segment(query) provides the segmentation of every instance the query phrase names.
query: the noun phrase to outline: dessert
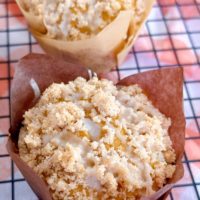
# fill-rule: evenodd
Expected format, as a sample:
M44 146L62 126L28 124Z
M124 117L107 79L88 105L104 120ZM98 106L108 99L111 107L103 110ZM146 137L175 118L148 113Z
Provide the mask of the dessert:
M47 95L46 98L42 95L40 100L38 96L46 90L47 91L54 86L68 84L72 87L75 83L74 80L78 77L83 77L84 79L79 78L81 83L80 89L85 87L87 81L90 77L86 69L80 66L75 66L68 62L43 54L29 54L20 60L16 67L11 89L11 123L9 131L10 133L7 144L7 149L12 159L28 183L39 199L51 200L54 198L60 198L59 196L62 192L56 195L56 188L53 191L50 189L54 184L48 184L47 179L54 170L58 177L62 174L63 168L56 173L56 165L63 162L54 162L53 166L48 170L52 170L49 174L39 173L35 170L35 163L31 161L32 153L37 149L45 149L39 147L34 149L33 147L32 151L27 151L27 145L25 145L24 139L26 136L24 132L28 126L23 119L27 113L31 113L36 109L40 110L42 107L38 107L42 98L45 99L52 97ZM154 109L158 111L154 113L156 117L163 116L159 119L165 119L165 126L162 133L166 132L168 126L170 126L166 134L171 137L164 141L170 141L167 150L163 152L164 160L163 161L173 169L164 171L173 173L173 176L169 179L167 173L165 178L161 176L158 178L152 188L154 190L152 195L146 195L146 197L140 199L151 200L165 199L174 184L183 177L183 165L182 160L184 151L185 131L185 121L182 102L183 96L183 71L181 67L176 68L170 68L155 70L144 72L130 76L119 81L117 85L118 91L109 95L105 95L105 97L113 95L115 100L117 99L116 93L119 93L120 88L132 88L134 92L137 84L141 91L142 87L146 102L151 101ZM132 190L130 193L126 192L126 199L135 199L129 195L134 196L137 199L139 195L152 192L145 189L145 191ZM117 155L120 150L125 156L125 160L128 145L123 146L118 141L117 148L113 148ZM95 140L85 138L83 139L84 134L80 132L77 134L73 134L73 136L78 137L79 141L83 142L87 141L90 142L94 141L99 142L101 138ZM124 194L121 189L122 194L118 198L112 197L117 192L103 192L103 194L109 194L111 199L121 199ZM52 98L52 105L58 107L55 102L69 103L64 101L62 97L57 102L56 98ZM65 95L69 97L72 96L76 99L79 96L73 95L69 95L72 93L62 93L56 92L55 95ZM84 197L82 188L78 187L73 193L77 192ZM30 149L31 147L31 140L32 133L25 139L29 144ZM87 186L90 191L91 199L95 196L94 189L90 189L87 183ZM89 166L94 167L94 163L88 160L85 155L83 160L87 160ZM127 184L121 184L123 187L128 189L128 181L132 180L127 178L128 179L124 182ZM166 179L162 188L155 188L162 184L162 181L158 181ZM33 122L40 115L36 111L36 116L32 117ZM117 88L114 86L110 87L110 83L106 80L106 85L110 88ZM50 143L49 136L45 134L46 135L45 142ZM38 151L37 161L42 158ZM116 179L118 180L117 184L124 181L122 179ZM101 184L105 189L109 187L105 184ZM120 120L116 117L109 117L114 120ZM39 137L35 144L32 145L37 145L40 139ZM163 173L157 171L157 175L162 175ZM58 134L58 145L61 140ZM70 170L67 164L65 170ZM142 185L149 188L150 188L148 184ZM59 147L56 147L55 151L58 152ZM66 144L66 139L64 136L64 144ZM57 188L57 183L55 178L55 186ZM139 155L137 151L133 155ZM158 167L152 170L160 169L162 168ZM174 156L175 152L175 162L173 162ZM69 161L73 163L74 158ZM86 183L90 180L94 180L88 178ZM70 103L77 103L74 100ZM51 113L52 113L57 109L53 109ZM118 112L116 108L114 114ZM37 133L32 136L37 137ZM115 135L119 138L119 133ZM51 142L56 144L56 140ZM43 171L42 166L39 170ZM107 148L112 148L111 146L107 146ZM172 157L172 160L166 160ZM172 171L175 166L175 172ZM139 168L140 170L144 170L144 168ZM115 159L110 161L117 160L115 155ZM56 83L52 87L52 83ZM100 128L103 127L99 123ZM33 125L30 130L35 127ZM114 147L115 140L112 145ZM83 152L87 153L87 149ZM45 154L45 158L49 155ZM78 160L79 157L74 156ZM24 162L24 158L28 163ZM100 190L100 198L102 194ZM137 102L142 104L142 101ZM59 146L62 150L62 145ZM120 185L118 189L122 188ZM89 113L84 111L85 114ZM120 140L125 136L123 135ZM145 110L146 113L149 110ZM41 123L43 121L37 121ZM119 169L121 166L115 169ZM147 106L148 104L143 104ZM46 122L48 121L46 117ZM25 154L27 152L27 157Z
M172 142L168 134L169 127L171 126L171 119L164 115L156 108L153 105L139 85L123 86L115 86L111 81L105 80L99 80L95 77L87 81L83 78L79 77L67 84L62 83L58 84L54 83L47 88L35 106L25 112L23 123L19 135L18 146L21 159L39 175L46 183L54 200L69 199L138 199L142 196L149 196L162 188L173 175L176 168L176 154L172 147Z
M75 64L81 65L98 73L102 72L106 72L117 66L121 65L137 37L141 28L148 16L155 0L72 0L16 0L17 3L28 23L29 29L37 41L44 50L48 54Z
M136 24L141 22L143 13L145 12L145 7L144 0L113 0L109 1L105 0L69 0L71 1L64 0L60 1L50 0L27 0L29 1L24 1L25 7L29 12L41 18L47 31L47 33L50 38L54 38L68 40L80 40L85 39L97 34L102 30L109 24L118 16L121 11L125 11L129 10L133 11L134 15L134 20Z

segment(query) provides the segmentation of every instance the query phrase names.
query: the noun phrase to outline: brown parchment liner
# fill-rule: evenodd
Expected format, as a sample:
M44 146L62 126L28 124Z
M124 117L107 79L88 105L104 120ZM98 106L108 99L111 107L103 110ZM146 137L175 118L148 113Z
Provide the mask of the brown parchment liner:
M151 10L153 4L156 0L144 0L145 4L145 11L141 18L140 24L136 24L134 19L134 15L133 11L124 11L120 12L116 19L95 36L90 37L92 38L76 41L67 41L60 39L50 39L46 33L46 29L43 23L41 16L35 16L28 11L23 2L25 0L16 0L16 1L27 21L29 25L30 30L43 49L49 54L72 62L76 64L80 64L97 72L105 72L121 64L130 50L134 42L138 35L141 28L149 14Z
M60 83L62 82L67 83L79 76L89 79L88 73L86 69L61 60L57 60L54 58L46 55L36 54L31 54L21 59L16 68L15 75L12 83L11 94L11 119L10 136L8 140L7 147L9 154L14 161L37 196L42 200L51 200L51 197L47 187L42 179L29 167L20 159L17 144L20 126L23 119L22 116L25 111L34 106L37 101L34 95L34 93L30 85L30 80L34 79L37 83L42 93L52 82ZM181 162L184 150L184 143L185 121L183 110L183 105L182 101L183 95L182 89L183 85L183 74L181 68L166 68L168 69L163 69L146 72L130 76L120 81L117 85L126 85L138 84L144 91L148 97L161 112L172 119L172 124L169 130L170 137L173 143L173 147L175 150L177 159L176 162L176 170L172 179L168 180L167 185L151 196L141 198L144 200L158 200L165 199L173 185L176 182L183 176L183 166Z

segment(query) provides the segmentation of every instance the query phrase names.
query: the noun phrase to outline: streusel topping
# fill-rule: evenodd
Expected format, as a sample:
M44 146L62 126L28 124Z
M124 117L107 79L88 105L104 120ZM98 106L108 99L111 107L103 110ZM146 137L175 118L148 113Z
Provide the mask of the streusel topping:
M142 17L145 11L144 0L82 0L23 0L27 9L33 14L38 16L42 16L43 21L48 33L51 38L56 38L70 40L76 40L85 39L97 34L106 26L114 20L118 15L121 11L128 10L132 10L134 15L134 20L136 24L142 21Z
M45 90L38 103L24 114L23 126L21 129L18 143L20 156L47 184L54 200L69 200L116 199L120 200L129 199L138 199L142 196L151 194L158 190L166 183L167 179L172 177L175 170L175 153L172 147L172 143L168 134L168 130L171 124L171 120L165 116L156 108L151 103L138 85L116 87L111 81L105 80L99 80L95 77L88 81L80 77L75 80L66 84L53 84Z

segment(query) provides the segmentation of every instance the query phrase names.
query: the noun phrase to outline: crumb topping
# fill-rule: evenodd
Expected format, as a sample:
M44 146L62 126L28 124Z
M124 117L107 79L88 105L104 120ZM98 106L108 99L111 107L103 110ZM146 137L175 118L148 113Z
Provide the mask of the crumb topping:
M114 20L118 15L121 11L128 10L132 10L134 15L134 20L136 24L142 21L142 17L144 13L144 0L109 0L111 1L103 0L69 0L71 1L63 0L24 0L25 7L31 12L35 15L42 16L44 24L48 32L48 35L52 38L60 38L68 40L76 40L85 39L97 34L106 26Z
M95 77L88 81L80 77L75 80L66 84L53 84L45 90L38 103L32 108L25 112L24 117L23 126L20 131L18 144L20 156L47 184L54 200L73 199L81 200L102 199L108 200L113 199L123 200L126 199L138 199L142 196L146 195L150 195L165 185L167 180L172 177L175 170L175 153L172 147L172 143L168 134L168 130L171 124L171 120L165 116L156 108L151 103L138 85L116 87L111 81L105 80L99 80Z

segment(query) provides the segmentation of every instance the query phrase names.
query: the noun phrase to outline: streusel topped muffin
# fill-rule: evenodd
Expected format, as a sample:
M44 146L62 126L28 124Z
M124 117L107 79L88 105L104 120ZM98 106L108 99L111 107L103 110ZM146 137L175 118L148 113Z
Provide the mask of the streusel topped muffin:
M20 132L18 145L20 156L47 184L54 200L73 199L82 200L91 199L117 199L121 200L128 199L138 199L143 196L152 194L164 186L167 180L172 177L175 170L175 153L172 147L172 143L168 134L168 130L171 124L171 119L162 114L151 102L143 92L141 88L137 85L116 87L111 81L105 80L100 80L95 77L88 81L80 77L75 80L66 84L53 84L47 88L36 105L32 108L25 112L24 117L23 125Z
M33 14L37 16L41 16L42 19L48 34L52 38L71 40L78 40L85 39L97 34L116 18L121 11L132 10L134 13L135 23L139 23L142 19L141 17L145 10L144 0L87 0L58 0L24 0L24 4L27 10Z

